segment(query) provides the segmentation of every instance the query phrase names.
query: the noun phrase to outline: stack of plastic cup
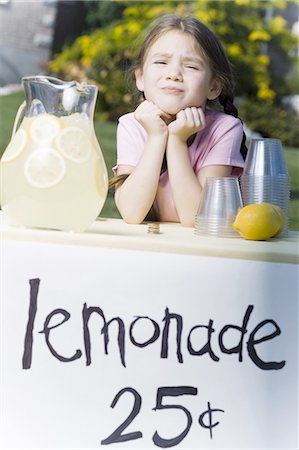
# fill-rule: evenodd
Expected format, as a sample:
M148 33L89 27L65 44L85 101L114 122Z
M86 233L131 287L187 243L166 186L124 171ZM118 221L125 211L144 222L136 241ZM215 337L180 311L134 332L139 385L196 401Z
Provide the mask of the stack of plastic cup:
M238 212L238 210L242 205L241 193L239 186L238 178L234 177L207 177L203 190L198 212L195 221L195 232L199 235L208 235L220 237L239 237L239 234L233 229L232 225Z
M286 225L281 235L288 235L288 205L290 196L289 183L289 178L281 142L277 139L270 139L265 138L261 139L255 139L251 141L248 151L242 176L240 178L241 193L244 206L250 204L267 202L279 206L284 212L286 219Z

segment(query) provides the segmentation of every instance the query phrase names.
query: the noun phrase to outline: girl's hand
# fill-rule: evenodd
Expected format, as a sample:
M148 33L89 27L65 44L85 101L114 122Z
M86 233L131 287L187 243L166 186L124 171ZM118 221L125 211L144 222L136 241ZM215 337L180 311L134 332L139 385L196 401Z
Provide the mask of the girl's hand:
M202 108L193 107L189 107L177 113L176 119L168 125L169 134L178 137L181 141L186 142L188 138L192 135L205 127L205 117Z
M134 116L137 121L141 124L147 133L152 135L157 134L161 135L162 134L168 135L168 128L164 120L168 120L168 115L161 110L153 103L146 100L140 104L135 111Z

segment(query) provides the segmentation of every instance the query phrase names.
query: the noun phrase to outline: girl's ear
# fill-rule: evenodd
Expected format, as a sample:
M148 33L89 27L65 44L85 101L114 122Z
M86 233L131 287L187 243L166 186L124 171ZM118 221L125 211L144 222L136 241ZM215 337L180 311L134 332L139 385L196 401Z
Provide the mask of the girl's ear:
M142 71L140 68L137 68L135 71L135 78L137 89L141 92L145 91L144 90L144 87Z
M220 94L222 90L223 86L222 82L219 79L215 78L211 83L210 89L207 96L208 100L215 100Z

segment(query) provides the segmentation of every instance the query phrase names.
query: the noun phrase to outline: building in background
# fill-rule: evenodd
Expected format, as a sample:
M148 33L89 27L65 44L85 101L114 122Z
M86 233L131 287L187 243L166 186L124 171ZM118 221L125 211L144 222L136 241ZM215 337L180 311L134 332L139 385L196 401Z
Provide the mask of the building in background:
M84 1L31 0L0 0L0 87L11 85L19 85L23 76L38 74L43 74L47 72L47 66L53 51L59 50L62 44L75 38L83 31L85 14Z

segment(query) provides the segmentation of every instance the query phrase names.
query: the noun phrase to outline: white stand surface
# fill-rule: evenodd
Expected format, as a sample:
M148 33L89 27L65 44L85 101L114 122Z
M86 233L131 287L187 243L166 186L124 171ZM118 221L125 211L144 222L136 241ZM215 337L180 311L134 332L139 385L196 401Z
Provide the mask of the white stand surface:
M160 448L197 449L298 449L298 233L292 233L286 238L260 242L246 241L240 238L216 238L196 236L193 229L184 228L177 224L160 224L160 234L149 234L147 225L129 225L118 219L100 219L84 233L78 234L55 231L15 228L2 224L1 354L1 450L92 449L155 449Z

